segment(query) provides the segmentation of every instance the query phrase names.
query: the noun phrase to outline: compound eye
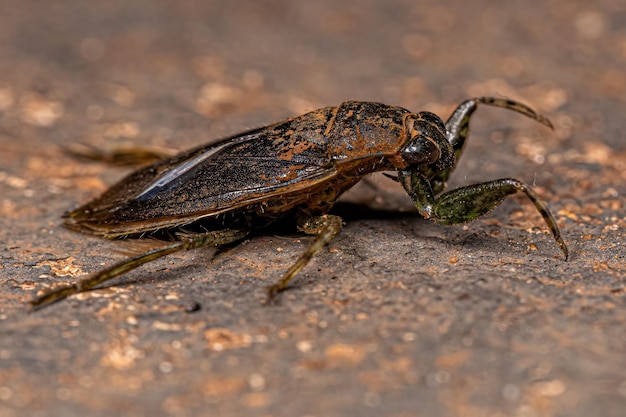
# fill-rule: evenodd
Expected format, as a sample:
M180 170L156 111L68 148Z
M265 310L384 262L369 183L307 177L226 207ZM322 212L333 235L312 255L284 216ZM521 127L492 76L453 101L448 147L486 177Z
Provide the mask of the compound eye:
M405 149L402 153L403 159L410 165L419 165L430 164L438 161L441 155L440 149L436 142L430 137L415 131L414 130L415 137Z

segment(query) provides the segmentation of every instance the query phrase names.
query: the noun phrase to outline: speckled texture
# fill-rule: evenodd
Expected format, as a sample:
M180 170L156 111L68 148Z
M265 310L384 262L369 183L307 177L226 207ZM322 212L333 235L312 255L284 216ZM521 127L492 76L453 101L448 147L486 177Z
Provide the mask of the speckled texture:
M626 268L624 259L626 171L626 4L618 0L500 2L422 1L166 1L106 2L7 0L0 7L0 416L7 416L310 416L622 416L626 405ZM507 176L531 183L554 211L572 253L565 264L538 214L524 198L513 198L484 219L459 227L440 227L419 218L400 186L378 175L357 186L335 210L348 222L336 240L311 263L277 305L263 306L264 286L276 280L306 246L309 239L286 229L253 238L214 257L211 249L183 253L141 268L111 285L29 315L26 304L40 288L71 281L122 258L129 248L62 229L60 215L90 200L129 171L70 158L62 148L79 142L101 148L143 145L183 149L345 100L375 101L446 115L463 99L478 95L502 95L525 102L553 119L557 130L550 132L523 117L495 109L478 109L466 151L450 183L454 186Z

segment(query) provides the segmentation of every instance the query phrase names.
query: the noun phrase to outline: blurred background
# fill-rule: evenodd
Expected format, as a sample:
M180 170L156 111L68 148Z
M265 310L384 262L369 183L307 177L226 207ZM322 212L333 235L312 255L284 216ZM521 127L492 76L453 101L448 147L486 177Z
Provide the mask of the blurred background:
M400 0L318 1L34 1L0 0L0 317L0 416L217 416L622 416L626 407L626 296L624 249L626 158L626 3L620 0L417 1ZM345 210L346 229L308 268L278 306L262 306L263 287L278 277L307 245L302 236L259 236L213 259L211 250L182 254L133 272L113 286L76 297L32 315L24 305L41 288L66 283L121 258L114 244L64 230L60 216L100 193L130 170L76 160L65 149L78 144L105 149L135 145L180 150L346 100L378 101L447 116L460 101L480 94L520 100L553 119L554 132L515 114L496 109L478 109L468 146L450 184L454 186L510 176L534 185L555 212L571 252L571 261L564 263L541 220L524 198L513 198L489 216L465 226L446 228L421 220L398 185L378 175L351 191L343 200L370 209Z

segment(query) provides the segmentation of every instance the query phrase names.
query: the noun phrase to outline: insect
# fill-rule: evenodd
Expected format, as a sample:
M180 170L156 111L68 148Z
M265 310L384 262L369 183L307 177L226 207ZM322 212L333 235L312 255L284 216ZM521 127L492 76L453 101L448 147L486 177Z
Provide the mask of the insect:
M111 239L160 235L167 235L173 238L168 244L124 260L72 284L48 291L30 303L35 308L92 288L141 265L175 252L207 246L222 246L242 240L253 231L290 217L296 220L299 231L316 236L308 248L276 283L266 288L270 299L283 290L311 259L341 231L343 219L329 212L338 197L366 175L378 171L394 171L398 174L390 177L402 185L423 217L445 225L465 223L480 217L497 207L508 195L524 193L539 211L567 260L568 250L555 219L545 203L529 186L515 179L505 178L462 187L442 192L465 147L471 116L480 104L505 108L522 114L552 128L550 121L524 104L503 98L479 97L461 102L445 123L435 114L428 112L413 113L403 108L370 102L348 101L336 107L327 107L264 127L242 133L159 161L130 174L99 197L65 216L65 223L70 229Z

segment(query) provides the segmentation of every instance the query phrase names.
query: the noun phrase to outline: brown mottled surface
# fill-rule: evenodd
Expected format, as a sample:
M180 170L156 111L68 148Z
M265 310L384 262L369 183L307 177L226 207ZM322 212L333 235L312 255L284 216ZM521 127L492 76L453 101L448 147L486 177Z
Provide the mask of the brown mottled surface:
M493 2L435 1L157 1L111 2L4 0L0 8L0 416L404 416L623 416L626 406L626 270L624 241L626 221L626 3L617 0ZM441 227L419 219L398 185L378 176L345 198L361 204L336 207L348 223L338 238L309 265L277 306L262 306L264 286L274 281L307 245L300 235L258 236L212 259L211 249L185 253L145 266L108 286L29 315L25 305L40 288L71 281L122 258L118 245L61 228L60 215L102 192L129 170L69 158L63 147L78 143L102 147L146 145L185 149L246 129L349 99L377 101L447 115L462 98L485 94L518 98L553 118L555 132L504 110L482 108L476 114L471 141L450 185L510 176L533 184L554 210L571 250L571 260L565 263L539 217L524 198L512 198L490 216L463 227Z

